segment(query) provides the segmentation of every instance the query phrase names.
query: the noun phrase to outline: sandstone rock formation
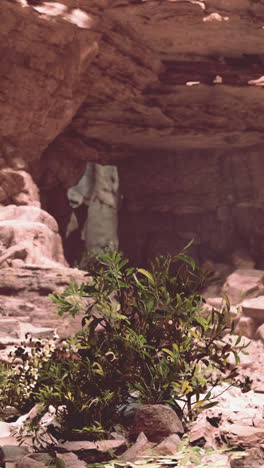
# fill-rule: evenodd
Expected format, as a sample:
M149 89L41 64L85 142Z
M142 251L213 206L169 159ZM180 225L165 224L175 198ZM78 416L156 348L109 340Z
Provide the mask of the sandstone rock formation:
M264 251L263 233L263 170L262 157L263 135L263 50L264 3L247 0L166 1L100 0L80 1L77 9L74 0L64 0L60 3L45 2L41 6L28 5L26 1L16 3L4 0L0 4L2 21L0 45L4 65L1 76L1 110L0 131L2 168L29 170L38 186L43 206L58 220L63 235L70 215L54 202L54 189L60 201L66 199L66 189L78 181L87 161L118 165L123 203L120 209L120 229L121 247L136 260L142 261L159 251L175 251L194 237L193 252L196 256L219 259L232 253L235 247L246 247L262 267Z
M19 342L28 332L33 336L43 336L50 335L57 329L61 336L66 336L77 331L80 327L81 318L73 319L58 319L57 310L49 297L50 293L61 293L72 282L80 283L87 280L83 271L69 268L64 256L57 223L52 216L36 206L24 206L8 205L0 207L0 322L1 326L0 337L1 343Z

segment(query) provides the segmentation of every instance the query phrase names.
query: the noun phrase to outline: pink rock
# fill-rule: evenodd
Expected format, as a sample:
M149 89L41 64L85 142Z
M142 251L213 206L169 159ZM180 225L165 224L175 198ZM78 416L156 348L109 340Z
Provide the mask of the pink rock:
M255 334L255 339L261 340L264 344L264 323L258 327Z
M161 443L157 445L153 448L153 452L158 454L165 455L173 455L177 452L177 448L181 442L181 441L180 437L176 434L171 434L171 435L165 438Z
M264 292L264 271L260 270L252 270L238 269L229 275L223 287L223 291L227 294L232 305L236 305L240 303L243 299L255 297L259 295Z
M230 444L244 448L255 447L260 444L264 444L264 428L258 428L251 426L247 426L236 424L227 424L225 427L221 428L221 433L226 439Z
M137 460L143 456L144 456L144 452L149 449L153 448L154 444L150 442L149 441L143 432L138 435L136 442L123 453L119 458L122 462L126 462L133 461Z
M37 207L25 206L11 206L0 208L0 267L6 261L10 262L11 266L13 260L23 260L24 264L48 266L65 266L67 265L63 252L62 242L58 231L58 227L56 222L49 214Z
M238 321L235 327L235 333L243 335L251 339L254 338L257 328L257 322L251 317L249 317L241 316Z
M247 299L243 301L241 305L244 316L245 315L254 319L255 319L260 322L264 322L264 294L263 296L259 296L251 299Z

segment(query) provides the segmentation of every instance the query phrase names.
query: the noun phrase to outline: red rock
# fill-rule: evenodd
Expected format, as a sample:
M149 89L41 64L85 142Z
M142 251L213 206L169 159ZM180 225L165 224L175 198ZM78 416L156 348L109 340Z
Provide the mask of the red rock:
M171 435L165 438L161 443L157 445L153 448L153 452L158 454L165 455L174 455L177 451L177 449L181 441L180 437L176 434L171 434Z
M155 444L151 443L147 438L143 432L138 435L136 442L123 453L119 458L120 461L125 462L135 461L141 458L147 450L152 449Z
M226 426L220 430L221 433L232 446L237 446L242 447L245 449L251 447L255 447L260 444L264 444L264 428L258 428L250 426L246 426L237 424L231 424Z
M184 433L184 430L182 424L176 413L172 409L167 406L159 404L153 405L144 405L138 408L137 408L134 419L131 429L131 433L134 437L143 432L150 441L156 442L160 442L166 437L172 434Z

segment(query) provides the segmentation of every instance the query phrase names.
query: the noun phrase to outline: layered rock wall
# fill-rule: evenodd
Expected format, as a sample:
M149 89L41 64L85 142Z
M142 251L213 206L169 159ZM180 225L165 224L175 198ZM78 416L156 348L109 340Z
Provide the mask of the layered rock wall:
M2 107L0 129L2 166L29 171L38 185L43 206L58 219L61 233L65 233L69 215L65 206L67 188L75 183L83 172L87 161L118 165L121 185L120 229L121 247L136 260L143 260L159 251L176 250L191 239L195 239L194 254L200 257L222 257L230 254L236 245L248 248L261 264L263 255L263 200L262 177L263 120L264 2L248 0L166 1L80 1L78 6L69 0L56 4L48 1L36 7L20 5L3 0L0 6L4 20L0 33L0 46L5 62L1 79L1 93Z

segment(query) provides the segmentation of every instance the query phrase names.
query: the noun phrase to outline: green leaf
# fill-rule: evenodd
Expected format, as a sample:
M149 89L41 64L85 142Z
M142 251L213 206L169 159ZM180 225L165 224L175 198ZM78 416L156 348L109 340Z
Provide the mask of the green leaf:
M137 271L147 277L152 284L154 284L154 279L152 275L149 271L145 270L146 269L139 268Z

